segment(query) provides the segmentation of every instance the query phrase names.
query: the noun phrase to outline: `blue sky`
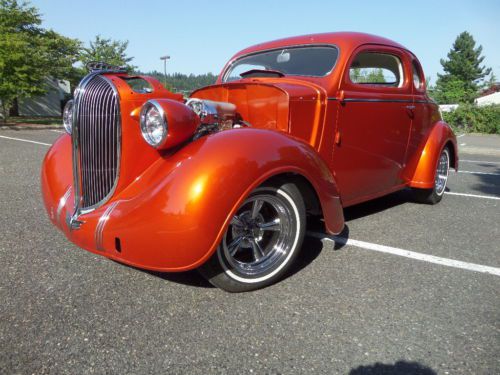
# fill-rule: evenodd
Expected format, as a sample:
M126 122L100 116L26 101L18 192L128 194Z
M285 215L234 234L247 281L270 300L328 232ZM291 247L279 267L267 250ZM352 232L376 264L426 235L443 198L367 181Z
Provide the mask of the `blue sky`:
M486 65L493 67L496 77L500 79L500 1L438 1L348 1L284 0L220 1L169 1L87 0L83 1L45 0L34 0L30 2L39 9L43 16L43 25L64 35L80 39L86 43L98 34L115 39L129 41L128 54L134 57L133 63L143 71L164 70L159 57L166 54L172 55L166 66L169 72L196 73L212 72L218 74L224 63L237 51L253 44L289 36L332 31L361 31L384 36L403 44L418 56L426 73L435 82L436 73L442 71L438 59L445 57L457 35L464 30L468 30L482 47Z

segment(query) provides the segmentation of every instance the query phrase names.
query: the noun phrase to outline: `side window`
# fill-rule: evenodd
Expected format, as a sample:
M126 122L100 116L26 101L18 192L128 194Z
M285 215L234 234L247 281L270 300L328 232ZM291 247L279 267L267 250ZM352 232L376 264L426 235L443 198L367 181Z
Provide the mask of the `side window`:
M419 89L419 90L423 89L423 82L420 73L420 69L416 61L412 61L412 67L413 81L415 88Z
M360 52L352 62L349 68L349 76L351 81L356 84L369 85L380 85L392 87L402 87L404 81L402 64L400 59L396 56L388 53L370 52Z

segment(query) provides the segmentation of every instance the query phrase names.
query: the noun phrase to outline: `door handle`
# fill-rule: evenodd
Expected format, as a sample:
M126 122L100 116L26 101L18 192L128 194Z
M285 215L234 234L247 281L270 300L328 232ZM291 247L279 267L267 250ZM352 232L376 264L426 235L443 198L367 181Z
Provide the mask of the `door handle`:
M415 106L413 105L408 105L406 106L405 107L405 108L409 117L413 119L415 114L414 115Z

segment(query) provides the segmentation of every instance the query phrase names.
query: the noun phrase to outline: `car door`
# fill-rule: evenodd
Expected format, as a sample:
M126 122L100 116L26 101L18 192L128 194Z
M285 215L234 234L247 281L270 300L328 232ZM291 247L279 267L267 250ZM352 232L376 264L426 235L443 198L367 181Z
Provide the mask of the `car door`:
M395 189L403 183L401 173L405 163L405 156L412 119L413 102L410 82L409 63L408 58L402 50L388 46L366 45L357 49L348 61L342 79L338 98L341 104L339 110L333 156L333 165L344 205L351 205L389 192Z
M414 115L409 139L406 159L408 164L416 161L416 156L418 159L419 153L427 139L428 134L430 130L432 111L429 105L429 100L426 93L425 81L423 72L421 66L416 57L411 56L412 80L411 84L414 100Z

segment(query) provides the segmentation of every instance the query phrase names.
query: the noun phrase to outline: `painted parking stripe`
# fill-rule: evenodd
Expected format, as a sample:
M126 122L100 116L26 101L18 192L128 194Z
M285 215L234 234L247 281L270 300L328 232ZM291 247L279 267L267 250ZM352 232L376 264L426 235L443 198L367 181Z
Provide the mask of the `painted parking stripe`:
M64 133L64 132L60 130L48 129L52 132L59 133Z
M500 162L491 161L487 161L471 160L466 160L460 159L460 162L473 163L482 163L486 164L499 165L500 163Z
M459 170L458 173L472 174L485 175L491 175L500 176L500 173L485 172L469 171Z
M445 194L449 195L462 196L474 198L490 199L495 200L500 200L500 197L493 196L489 196L472 194L461 193L451 192L445 192Z
M6 139L19 141L24 142L37 144L47 146L51 146L51 144L40 142L25 139L10 137L0 135L0 138L2 138Z
M391 254L408 258L445 266L483 273L500 276L500 268L465 262L456 260L407 250L393 247L356 240L338 236L331 236L326 234L315 232L307 232L308 235L322 240L332 241L344 245L348 245L368 250Z

